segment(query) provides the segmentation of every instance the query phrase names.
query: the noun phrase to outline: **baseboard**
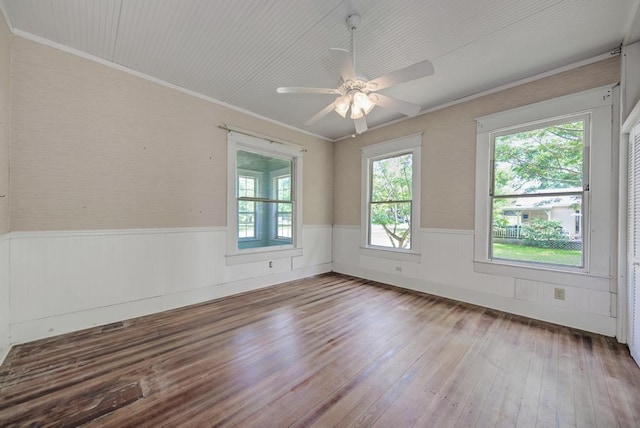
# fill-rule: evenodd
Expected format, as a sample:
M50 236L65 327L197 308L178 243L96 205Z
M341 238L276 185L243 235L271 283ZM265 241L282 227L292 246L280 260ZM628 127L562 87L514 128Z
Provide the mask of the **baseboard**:
M195 289L102 307L11 324L11 344L18 344L124 320L134 318L237 294L332 271L332 263L323 264L275 274L202 287Z
M611 337L615 337L616 329L616 318L595 314L591 314L553 307L535 302L520 300L514 298L480 292L468 289L464 289L442 284L365 269L355 266L334 262L333 267L334 272L350 275L425 293L498 310L509 313L600 334Z

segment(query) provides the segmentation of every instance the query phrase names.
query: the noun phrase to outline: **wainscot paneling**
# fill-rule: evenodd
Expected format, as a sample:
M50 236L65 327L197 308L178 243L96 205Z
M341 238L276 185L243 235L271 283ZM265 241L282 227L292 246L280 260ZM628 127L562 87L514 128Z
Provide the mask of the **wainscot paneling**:
M474 236L471 230L422 229L420 234L421 244L421 255L418 263L393 260L384 257L384 252L378 257L360 253L360 226L334 226L333 235L333 271L389 283L402 287L467 302L611 336L615 336L616 320L610 303L615 301L615 293L589 288L583 288L475 272L473 261ZM562 287L565 292L565 300L554 299L555 287Z
M0 269L0 273L8 271L11 297L10 314L10 343L19 343L213 299L331 270L331 226L308 226L303 229L305 246L302 257L273 260L271 267L265 262L227 266L225 262L226 228L199 228L132 230L10 233L8 239L0 240L0 257L9 263L8 269ZM0 286L4 279L0 276Z

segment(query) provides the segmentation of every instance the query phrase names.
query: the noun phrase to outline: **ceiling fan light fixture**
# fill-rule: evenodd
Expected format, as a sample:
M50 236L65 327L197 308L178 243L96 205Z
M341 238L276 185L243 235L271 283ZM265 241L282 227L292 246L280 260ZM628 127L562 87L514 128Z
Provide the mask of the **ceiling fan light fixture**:
M346 115L349 109L351 102L350 97L346 94L335 99L335 108L334 110L343 117L346 117Z
M364 111L361 109L357 109L354 107L352 107L351 112L350 118L355 120L358 119L359 119L365 116Z
M362 92L356 92L353 96L353 103L352 110L362 111L365 116L374 108L375 104L367 95Z
M354 120L357 135L368 130L366 117L376 105L412 117L418 114L422 107L381 94L372 93L399 84L425 77L434 73L433 66L430 61L426 60L387 74L370 81L366 75L356 73L355 31L360 22L360 15L354 14L347 17L347 27L351 33L351 51L339 48L333 48L329 49L330 56L340 72L342 82L337 89L304 87L282 87L277 89L277 93L290 94L302 93L309 94L322 94L338 96L332 102L305 122L304 126L310 126L328 114L333 110L345 119L348 114L350 119Z

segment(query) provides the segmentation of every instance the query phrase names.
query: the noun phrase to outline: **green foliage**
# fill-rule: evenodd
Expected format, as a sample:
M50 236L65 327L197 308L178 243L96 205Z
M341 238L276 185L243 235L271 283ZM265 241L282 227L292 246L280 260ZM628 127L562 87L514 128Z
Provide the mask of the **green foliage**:
M554 242L560 241L565 242L569 240L569 239L563 230L561 222L554 220L546 220L536 219L522 226L522 235L526 244L532 246L546 248L550 248Z
M412 188L412 154L406 154L398 156L377 160L372 163L371 223L382 226L390 241L391 246L395 248L406 248L410 246L410 232Z
M574 122L496 137L495 142L495 153L494 190L496 195L533 193L546 189L582 188L584 121Z
M496 215L494 213L494 219L493 223L495 227L502 228L508 227L510 225L508 220L505 216L500 214Z

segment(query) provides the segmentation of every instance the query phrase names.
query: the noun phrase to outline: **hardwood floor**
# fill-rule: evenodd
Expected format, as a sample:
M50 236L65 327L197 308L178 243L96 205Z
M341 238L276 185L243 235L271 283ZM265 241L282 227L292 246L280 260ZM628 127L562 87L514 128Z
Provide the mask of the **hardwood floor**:
M435 297L422 295L343 275L327 274L215 301L13 347L0 372L0 426L186 426L234 426L253 427L308 426L377 426L381 427L438 426L570 426L635 427L640 423L640 370L629 356L628 349L613 339Z

